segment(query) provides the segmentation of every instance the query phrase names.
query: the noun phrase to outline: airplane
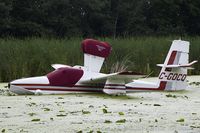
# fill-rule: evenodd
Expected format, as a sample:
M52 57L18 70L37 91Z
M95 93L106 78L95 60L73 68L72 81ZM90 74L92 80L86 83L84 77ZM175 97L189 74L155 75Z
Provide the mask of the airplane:
M162 68L161 69L157 82L147 82L140 80L135 80L137 79L146 77L146 75L135 72L129 71L125 71L107 74L103 73L100 73L100 71L104 61L110 54L112 49L109 43L96 40L92 39L84 39L81 44L84 55L84 66L77 65L72 67L67 65L59 64L53 64L52 66L55 70L51 72L44 76L25 78L15 80L9 83L9 88L11 92L21 95L36 94L57 94L76 93L91 92L100 93L104 93L110 95L126 95L126 93L145 91L170 91L183 90L187 88L187 81L186 83L187 73L188 69L193 69L190 67L198 61L189 62L189 47L190 43L188 41L176 40L173 41L166 58L163 64L156 65Z

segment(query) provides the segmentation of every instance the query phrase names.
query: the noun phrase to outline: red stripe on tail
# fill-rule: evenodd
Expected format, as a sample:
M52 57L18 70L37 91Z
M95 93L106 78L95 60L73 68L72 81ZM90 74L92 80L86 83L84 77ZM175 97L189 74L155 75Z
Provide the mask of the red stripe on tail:
M172 52L167 65L172 65L173 64L177 54L177 51L172 51Z

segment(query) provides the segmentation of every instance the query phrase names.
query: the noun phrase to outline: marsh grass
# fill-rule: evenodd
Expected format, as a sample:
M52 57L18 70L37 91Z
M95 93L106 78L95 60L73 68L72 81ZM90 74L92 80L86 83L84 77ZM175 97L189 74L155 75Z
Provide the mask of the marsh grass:
M57 39L31 38L28 38L24 40L10 38L8 39L0 39L0 82L7 82L18 78L44 75L53 70L50 65L57 63L63 64L67 64L72 66L78 64L83 65L83 54L80 49L82 48L80 44L83 39L82 38L64 39L61 40ZM149 72L153 71L152 76L156 76L160 70L156 65L158 63L163 63L164 60L173 39L179 39L179 37L133 37L131 38L120 38L116 39L108 38L99 38L99 40L105 41L109 42L112 46L112 52L110 56L106 60L102 69L102 72L108 73L112 71L130 70L148 74ZM191 42L190 60L198 60L200 57L200 37L186 37L182 40L187 40ZM196 70L191 71L190 74L199 74L200 64L198 63L194 66Z

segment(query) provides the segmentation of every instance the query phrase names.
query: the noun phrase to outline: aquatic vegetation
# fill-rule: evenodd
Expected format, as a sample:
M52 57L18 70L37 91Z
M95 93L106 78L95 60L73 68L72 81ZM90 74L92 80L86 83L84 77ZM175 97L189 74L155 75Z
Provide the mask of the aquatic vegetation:
M82 114L90 114L91 112L90 111L86 111L82 110Z
M192 125L189 127L194 128L200 128L200 124L199 126Z
M177 96L176 95L168 94L165 96L168 97L177 98Z
M7 130L3 129L1 131L2 133L6 133L4 132Z
M106 120L103 122L108 124L113 122L109 120Z
M109 108L105 105L102 105L106 108Z
M102 109L103 113L108 113L107 109L104 108Z
M32 102L28 104L27 105L31 107L33 106L36 106L36 103Z
M124 115L124 112L120 112L117 114L121 115Z
M41 120L39 119L33 119L30 121L35 122L37 122Z
M7 89L0 89L0 95L11 96L15 96L17 95L11 92L6 88Z
M179 118L181 119L176 120L176 122L184 122L185 121L184 118Z
M50 109L48 108L43 108L44 111L50 111Z
M192 113L192 115L197 115L197 113Z
M190 85L194 85L199 86L200 84L200 82L192 82L188 84Z
M109 112L107 109L103 108L102 110L104 114L108 113L111 113L111 111Z
M33 116L37 114L35 113L28 113L29 116Z
M83 64L83 56L81 51L80 53L80 43L83 39L82 38L64 39L58 39L36 38L28 38L23 40L11 38L9 39L0 39L0 46L1 50L0 55L0 82L6 82L23 77L28 77L32 76L43 75L51 71L52 69L49 65L56 63L72 65L79 64ZM108 38L99 38L99 40L103 40L109 42L113 48L112 53L102 68L102 72L107 73L111 71L113 64L116 64L115 70L124 70L124 69L141 72L142 73L148 73L152 71L155 72L150 76L154 76L158 74L160 70L156 66L157 62L162 62L165 56L164 52L165 53L168 49L170 45L169 40L170 41L178 37L171 36L167 37L143 37L121 38L116 39ZM198 59L199 47L200 37L186 37L182 38L191 42L191 59ZM190 72L190 74L199 74L200 65L196 65L194 71ZM126 68L124 64L128 64L128 68ZM125 57L129 58L125 61Z
M154 104L154 106L162 106L159 104Z
M92 105L90 105L89 108L94 108L94 106Z
M68 113L73 114L75 114L83 111L72 111Z
M117 120L116 123L125 123L126 121L126 119L120 119L122 120Z
M55 116L59 117L64 117L68 115L65 114L59 114Z

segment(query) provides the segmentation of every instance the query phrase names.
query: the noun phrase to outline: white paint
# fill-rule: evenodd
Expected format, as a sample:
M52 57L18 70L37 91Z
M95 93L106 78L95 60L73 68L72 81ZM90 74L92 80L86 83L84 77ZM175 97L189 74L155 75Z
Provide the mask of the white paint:
M102 66L105 59L106 58L95 56L90 54L84 53L84 66L87 71L95 72L99 73L97 72L100 72Z
M36 77L24 78L15 80L9 83L12 84L49 84L49 81L47 77L45 76L38 76L40 77Z

